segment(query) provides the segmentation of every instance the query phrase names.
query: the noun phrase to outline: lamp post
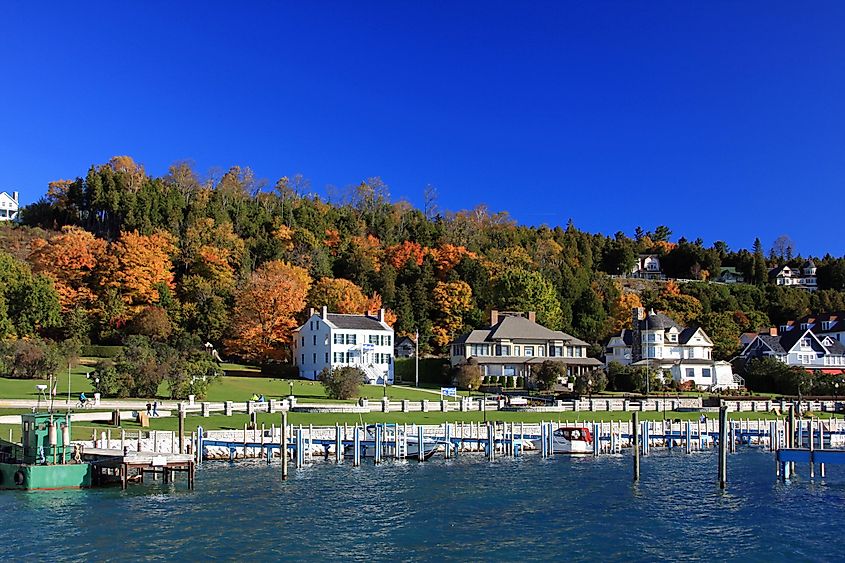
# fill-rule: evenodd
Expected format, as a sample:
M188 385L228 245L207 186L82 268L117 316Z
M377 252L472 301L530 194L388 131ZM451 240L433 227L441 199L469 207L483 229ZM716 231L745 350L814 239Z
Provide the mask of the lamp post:
M293 392L294 385L293 381L289 381L289 390L290 388L289 396L293 396L294 393Z

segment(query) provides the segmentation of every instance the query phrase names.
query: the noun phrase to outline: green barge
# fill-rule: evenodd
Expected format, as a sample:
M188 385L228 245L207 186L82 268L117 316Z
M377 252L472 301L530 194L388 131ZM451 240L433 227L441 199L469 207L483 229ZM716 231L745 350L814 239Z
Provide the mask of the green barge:
M70 415L63 413L34 413L22 415L22 439L20 444L0 439L0 489L27 490L46 490L84 488L92 486L92 467L90 463L82 461L80 451L71 444L71 424Z

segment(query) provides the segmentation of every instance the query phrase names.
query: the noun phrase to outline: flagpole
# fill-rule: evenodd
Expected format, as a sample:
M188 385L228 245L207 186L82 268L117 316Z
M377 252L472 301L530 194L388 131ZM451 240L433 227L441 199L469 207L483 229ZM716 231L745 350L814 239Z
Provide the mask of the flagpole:
M419 387L419 333L417 328L415 331L415 387Z

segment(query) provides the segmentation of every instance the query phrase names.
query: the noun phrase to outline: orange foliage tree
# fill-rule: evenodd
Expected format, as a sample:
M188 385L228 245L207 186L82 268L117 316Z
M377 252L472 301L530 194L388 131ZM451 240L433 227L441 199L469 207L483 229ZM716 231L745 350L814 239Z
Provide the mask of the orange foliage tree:
M366 310L370 316L376 315L383 306L382 297L375 291L367 300ZM385 309L385 313L384 320L388 325L393 326L398 319L395 313L389 309Z
M264 363L270 360L290 360L291 331L296 327L295 315L304 309L312 280L305 269L278 260L265 263L254 271L243 289L237 296L230 327L231 337L225 340L227 351L248 360Z
M89 232L74 226L64 226L61 233L47 240L39 239L33 241L29 260L35 272L46 274L53 279L63 312L78 306L88 307L97 298L92 288L92 275L105 253L106 243Z
M458 246L444 242L439 248L430 249L430 253L435 260L435 265L438 276L442 279L465 257L475 258L476 254L467 250L464 246Z
M244 249L244 242L234 231L231 223L227 222L217 223L212 218L204 218L196 221L187 229L181 254L181 258L189 275L197 275L207 280L216 291L228 291L234 288L235 282L235 269L241 259Z
M368 310L368 299L359 286L348 280L340 278L330 278L324 277L314 284L308 295L308 302L310 306L317 308L326 306L330 312L345 314L362 313Z
M152 235L141 235L137 231L122 232L120 238L109 246L108 252L100 262L98 268L100 286L107 291L111 289L117 292L125 303L132 307L152 304L158 301L160 296L157 288L161 283L173 289L173 277L171 257L176 251L171 234L164 232L157 232Z
M472 289L466 282L460 281L454 282L438 282L434 288L433 295L435 306L439 313L439 317L433 329L433 335L436 344L441 347L448 345L454 338L457 332L463 328L463 315L472 308Z
M403 241L402 243L388 247L385 251L387 261L396 269L402 269L408 261L413 261L416 265L421 265L427 251L418 243L409 241Z

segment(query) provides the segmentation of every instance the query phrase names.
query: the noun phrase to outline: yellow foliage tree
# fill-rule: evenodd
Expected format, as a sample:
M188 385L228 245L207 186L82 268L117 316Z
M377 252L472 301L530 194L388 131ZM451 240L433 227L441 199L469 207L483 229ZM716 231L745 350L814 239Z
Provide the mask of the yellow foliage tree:
M152 235L141 235L137 231L122 232L120 238L109 246L107 253L100 262L98 267L100 287L104 290L114 289L126 304L132 307L147 305L157 302L160 296L157 287L161 283L173 289L173 277L171 257L176 252L172 236L165 232L157 232Z
M448 345L453 339L455 335L463 326L463 315L472 308L472 289L466 282L460 281L453 282L438 282L433 291L433 297L436 308L439 312L439 317L432 331L436 345L442 347Z
M345 314L361 314L368 310L368 299L359 286L348 280L340 278L330 278L324 277L314 284L308 295L308 302L310 306L317 308L326 306L330 312Z
M249 360L264 363L270 360L290 360L291 331L296 327L295 315L304 309L312 280L305 269L278 260L265 263L254 271L243 289L237 296L230 327L231 337L225 340L227 351Z
M617 335L622 329L630 327L632 319L632 309L644 306L638 294L631 292L621 291L619 297L614 305L612 320L612 332Z

